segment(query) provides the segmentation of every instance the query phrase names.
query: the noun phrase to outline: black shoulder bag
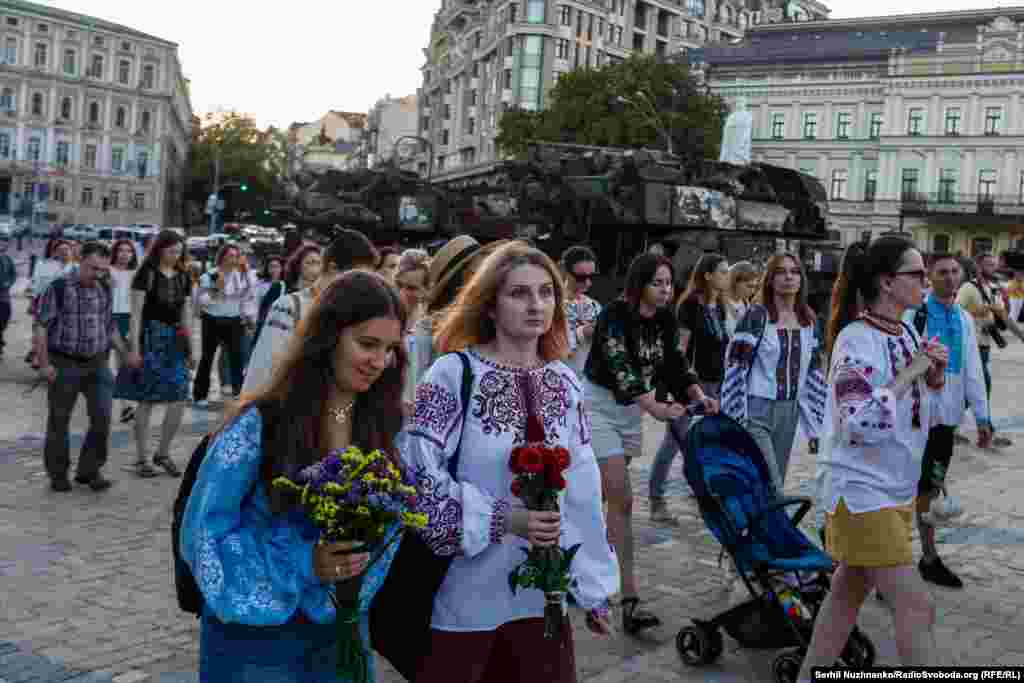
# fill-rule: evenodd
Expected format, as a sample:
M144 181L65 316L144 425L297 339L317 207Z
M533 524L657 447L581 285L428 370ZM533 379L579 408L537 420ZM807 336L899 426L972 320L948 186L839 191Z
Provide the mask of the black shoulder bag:
M431 621L435 597L445 578L454 557L437 557L416 532L405 532L386 578L370 606L369 623L371 646L407 680L411 681L415 678L420 662L430 651ZM462 438L469 413L473 376L469 358L463 353L457 353L463 365L461 389L463 420L455 452L448 462L447 469L452 479L457 481Z

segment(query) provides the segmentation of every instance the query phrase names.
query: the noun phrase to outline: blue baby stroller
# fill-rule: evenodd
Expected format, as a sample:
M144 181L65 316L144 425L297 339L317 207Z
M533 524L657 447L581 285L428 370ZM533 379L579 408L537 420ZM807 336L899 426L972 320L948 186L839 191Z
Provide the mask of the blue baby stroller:
M765 458L750 435L734 420L721 414L700 419L684 434L679 424L670 425L675 439L685 446L684 471L706 525L729 556L752 598L708 620L693 619L693 625L682 628L676 638L677 649L684 662L694 667L715 662L725 649L720 626L744 648L784 650L773 659L773 676L778 683L795 683L813 628L814 620L828 590L834 562L827 554L815 546L797 526L813 504L808 497L776 497ZM855 627L841 657L843 664L858 669L873 666L876 652L870 639ZM785 513L787 508L799 506L792 518Z

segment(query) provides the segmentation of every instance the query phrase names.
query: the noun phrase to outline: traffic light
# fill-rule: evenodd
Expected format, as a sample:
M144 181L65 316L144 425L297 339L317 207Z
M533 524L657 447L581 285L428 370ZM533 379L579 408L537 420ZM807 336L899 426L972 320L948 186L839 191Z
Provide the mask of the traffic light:
M265 214L263 215L270 215L270 213L271 213L269 209L264 209L263 213Z
M245 193L248 189L248 185L246 182L242 182L240 186L240 190Z

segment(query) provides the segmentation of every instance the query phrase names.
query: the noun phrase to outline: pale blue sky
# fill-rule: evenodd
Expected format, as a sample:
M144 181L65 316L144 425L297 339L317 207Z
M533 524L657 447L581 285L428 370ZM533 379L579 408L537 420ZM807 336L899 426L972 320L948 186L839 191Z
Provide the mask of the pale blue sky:
M279 3L235 0L41 0L46 4L106 19L178 43L184 71L192 83L192 103L197 114L223 107L255 114L259 124L285 126L294 121L314 120L330 109L366 112L383 95L401 96L413 93L421 82L422 50L428 42L431 20L441 0L291 0ZM895 4L890 0L826 1L836 18L918 12L993 7L993 0L907 0Z

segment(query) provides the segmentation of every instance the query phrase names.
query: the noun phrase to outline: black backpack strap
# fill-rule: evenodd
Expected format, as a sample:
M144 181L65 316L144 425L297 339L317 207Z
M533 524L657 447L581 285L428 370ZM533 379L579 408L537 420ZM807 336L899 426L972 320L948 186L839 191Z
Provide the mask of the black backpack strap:
M927 323L927 305L925 304L916 310L913 320L913 324L919 336L924 336Z
M472 396L473 376L471 364L467 354L461 351L456 353L462 364L463 368L460 393L462 409L462 423L455 452L449 460L447 467L449 473L453 480L458 480L457 474L460 455L462 438L465 431L466 422L470 413L470 404Z

